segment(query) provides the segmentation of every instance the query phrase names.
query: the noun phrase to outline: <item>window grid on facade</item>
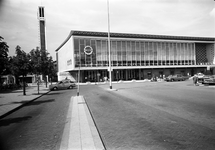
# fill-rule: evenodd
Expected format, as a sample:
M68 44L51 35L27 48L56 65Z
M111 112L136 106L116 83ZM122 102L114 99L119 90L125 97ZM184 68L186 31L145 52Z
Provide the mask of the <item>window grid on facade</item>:
M194 65L196 61L195 52L195 44L193 43L166 42L145 41L118 40L111 40L111 62L112 66L152 66L175 65ZM108 41L105 39L98 39L78 38L74 38L74 55L75 65L77 68L79 64L85 67L92 67L99 66L103 67L108 66L108 60L109 62L108 55L109 55L108 50ZM93 49L93 53L90 55L85 55L84 50L85 46L91 46ZM200 61L203 59L199 59ZM203 54L198 54L201 55Z

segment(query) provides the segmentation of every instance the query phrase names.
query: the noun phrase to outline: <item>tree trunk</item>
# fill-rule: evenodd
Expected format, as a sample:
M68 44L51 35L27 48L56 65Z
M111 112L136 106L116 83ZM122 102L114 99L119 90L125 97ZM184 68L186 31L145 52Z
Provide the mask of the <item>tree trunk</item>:
M38 95L39 93L39 75L37 75L37 81L38 91Z
M45 79L46 89L47 87L47 76L45 74Z
M26 91L25 82L25 76L23 74L23 95L26 95Z

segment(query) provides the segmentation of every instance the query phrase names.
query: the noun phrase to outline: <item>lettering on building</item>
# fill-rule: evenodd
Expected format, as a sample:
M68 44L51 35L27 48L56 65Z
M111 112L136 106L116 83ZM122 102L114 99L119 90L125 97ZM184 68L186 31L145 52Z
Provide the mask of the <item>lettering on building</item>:
M72 64L72 60L70 59L68 60L67 61L67 66L71 65Z

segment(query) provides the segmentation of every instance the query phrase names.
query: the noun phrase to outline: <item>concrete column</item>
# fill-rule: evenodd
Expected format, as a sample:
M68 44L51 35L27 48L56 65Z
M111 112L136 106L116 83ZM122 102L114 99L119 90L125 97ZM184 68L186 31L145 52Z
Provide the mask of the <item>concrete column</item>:
M139 80L141 80L141 69L139 69Z
M125 70L126 74L126 80L128 80L128 70L127 69Z

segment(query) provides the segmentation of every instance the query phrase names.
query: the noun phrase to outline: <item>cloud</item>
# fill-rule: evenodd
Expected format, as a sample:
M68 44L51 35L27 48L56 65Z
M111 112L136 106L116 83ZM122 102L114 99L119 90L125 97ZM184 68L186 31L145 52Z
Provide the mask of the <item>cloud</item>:
M56 56L54 51L66 38L71 30L107 31L107 0L66 0L62 1L58 0L6 0L1 8L0 19L0 33L5 39L10 46L11 52L15 47L16 45L20 45L24 49L28 51L39 45L39 29L37 17L37 12L38 6L44 5L45 9L47 41L48 50L54 58ZM193 35L198 36L215 36L214 29L215 25L214 20L215 14L214 5L214 1L210 0L109 0L111 32L131 33L154 34L184 35L191 36Z

